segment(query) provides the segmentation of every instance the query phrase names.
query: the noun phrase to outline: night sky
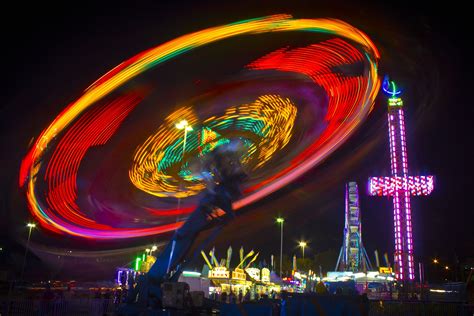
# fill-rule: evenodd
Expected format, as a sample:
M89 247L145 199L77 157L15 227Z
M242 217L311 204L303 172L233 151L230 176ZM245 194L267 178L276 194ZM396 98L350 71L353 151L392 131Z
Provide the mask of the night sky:
M250 18L286 12L297 18L338 18L364 31L374 42L381 54L379 75L388 74L402 85L405 106L409 167L411 174L431 174L436 176L436 186L431 196L412 198L415 258L426 262L437 256L450 265L457 257L461 260L474 256L474 238L472 202L473 182L472 119L474 112L469 92L472 85L472 61L468 47L470 39L467 11L451 2L445 4L388 2L358 4L335 1L319 1L295 2L269 1L256 5L250 1L165 4L149 1L125 4L115 1L98 5L80 2L54 7L43 3L30 6L16 4L7 13L11 21L2 20L3 74L1 113L1 161L0 246L22 254L26 235L23 225L29 219L24 192L18 189L18 169L32 137L36 137L66 105L78 97L87 86L116 65L139 52L184 34L210 27ZM393 247L392 199L367 196L366 185L369 176L388 176L390 171L385 97L379 96L374 110L354 135L325 161L292 184L250 207L229 226L225 228L216 245L222 252L228 246L259 249L266 258L279 252L279 227L273 222L276 215L285 217L285 254L298 253L295 242L301 238L309 241L307 256L330 250L340 251L344 221L344 184L348 181L358 181L361 200L363 240L371 259L374 250L391 255ZM155 242L154 238L115 242L92 242L54 235L36 231L31 244L38 249L73 249L85 253L91 250L116 252L120 249L132 249Z

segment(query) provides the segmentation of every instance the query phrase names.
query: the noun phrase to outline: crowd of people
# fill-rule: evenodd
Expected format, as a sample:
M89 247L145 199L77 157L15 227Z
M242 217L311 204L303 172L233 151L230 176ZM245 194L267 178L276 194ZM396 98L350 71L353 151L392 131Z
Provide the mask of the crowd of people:
M233 303L233 304L253 301L257 301L261 299L278 299L280 294L272 290L270 293L264 292L266 293L261 293L255 292L253 293L249 290L244 293L241 289L237 292L231 291L228 292L224 291L222 293L214 292L210 294L210 299L224 303Z
M60 288L53 288L47 283L40 299L39 315L60 315L61 313L70 309L73 302L82 302L81 304L87 303L90 307L100 315L107 314L110 310L114 310L117 306L125 300L127 290L120 288L98 288L86 290L76 290L68 286L66 289Z

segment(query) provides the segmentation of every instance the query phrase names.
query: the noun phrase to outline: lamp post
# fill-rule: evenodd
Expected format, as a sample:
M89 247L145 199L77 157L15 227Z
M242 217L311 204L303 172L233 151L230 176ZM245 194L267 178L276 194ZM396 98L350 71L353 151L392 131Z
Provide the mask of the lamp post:
M175 124L176 128L177 128L180 130L184 129L184 134L183 151L183 158L184 156L186 147L187 133L188 131L192 131L193 129L186 120L181 120L179 123Z
M183 145L182 160L184 160L185 151L186 149L187 133L188 131L192 131L193 129L186 120L181 120L179 123L175 124L175 127L180 130L183 130L184 128L184 138ZM180 197L178 197L178 209L180 209ZM179 180L179 187L178 189L180 192L181 188L181 180ZM178 217L177 220L178 222Z
M22 268L20 276L20 281L22 281L24 270L26 262L27 253L29 249L29 245L32 229L36 227L36 224L34 223L29 223L26 225L29 229L28 236L26 246L24 257L23 261Z
M441 277L439 271L439 260L436 258L434 258L433 261L434 266L434 270L435 278Z
M304 260L305 248L307 245L308 244L304 241L300 241L298 244L301 249L302 247L302 256Z
M446 272L446 278L449 282L450 276L450 270L449 266L446 265L444 268Z
M279 225L280 223L281 229L281 237L280 254L280 279L282 276L282 257L283 239L283 229L284 219L280 217L276 219L276 221Z
M146 257L146 258L150 255L151 249L147 248L145 249Z
M184 157L186 148L187 132L193 130L192 128L186 120L181 120L179 123L175 124L175 127L180 130L184 129L184 136L183 147L182 160L184 160ZM172 244L171 252L170 253L168 265L167 269L167 273L169 273L169 271L174 251L176 243L176 239L173 239ZM180 209L180 198L178 195L178 209ZM179 179L179 188L177 189L181 190L181 182ZM176 220L177 223L178 221L179 215L178 213Z

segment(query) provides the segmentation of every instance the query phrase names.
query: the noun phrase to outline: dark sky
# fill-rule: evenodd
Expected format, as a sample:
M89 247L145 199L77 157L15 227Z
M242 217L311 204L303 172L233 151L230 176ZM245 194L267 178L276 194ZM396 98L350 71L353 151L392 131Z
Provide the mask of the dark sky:
M367 33L381 52L380 74L388 73L403 86L406 107L409 168L413 174L432 174L436 176L436 188L431 196L412 199L416 256L422 261L439 255L448 262L456 255L462 258L474 256L474 216L472 211L473 167L471 122L474 112L470 97L472 62L467 48L470 37L466 10L452 2L440 3L367 2L315 1L270 1L257 4L253 1L177 3L164 4L159 1L139 1L134 4L116 1L97 4L77 2L54 6L42 2L31 5L13 4L12 9L3 13L11 18L2 21L3 89L1 107L1 184L0 243L11 244L25 236L19 228L27 219L23 193L17 188L18 168L31 138L38 135L66 105L80 95L84 88L119 63L141 51L187 33L248 18L287 12L298 18L330 17L342 19ZM389 175L388 142L385 121L386 110L384 97L379 97L376 108L358 131L327 160L291 185L253 206L224 231L217 245L262 249L265 256L279 251L279 231L272 219L279 214L285 217L285 253L293 254L296 240L302 238L311 241L307 254L339 248L342 242L344 202L344 182L356 180L360 189L363 223L363 239L370 256L375 249L392 254L392 205L390 199L368 197L365 189L368 176ZM53 237L37 233L36 242L52 246L57 240ZM94 244L70 240L70 247L90 247ZM117 244L99 244L97 249L118 248ZM150 239L131 242L129 246L147 243ZM67 247L69 240L56 242L60 247Z

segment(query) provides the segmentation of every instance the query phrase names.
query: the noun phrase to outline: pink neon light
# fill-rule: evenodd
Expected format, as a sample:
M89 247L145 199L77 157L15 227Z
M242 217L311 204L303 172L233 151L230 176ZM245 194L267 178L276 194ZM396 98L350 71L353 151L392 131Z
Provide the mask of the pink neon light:
M395 249L394 260L396 264L395 275L398 280L402 280L406 279L413 280L414 276L413 236L410 199L411 195L419 196L424 195L429 195L434 189L434 176L408 176L408 163L403 108L398 108L394 109L389 107L388 120L388 129L391 170L391 177L371 177L369 180L369 194L375 196L389 196L393 197L393 208Z
M434 188L434 176L409 176L403 177L395 176L393 177L373 177L369 178L369 194L373 196L393 196L397 188L408 192L412 195L418 196L423 195L430 195Z

